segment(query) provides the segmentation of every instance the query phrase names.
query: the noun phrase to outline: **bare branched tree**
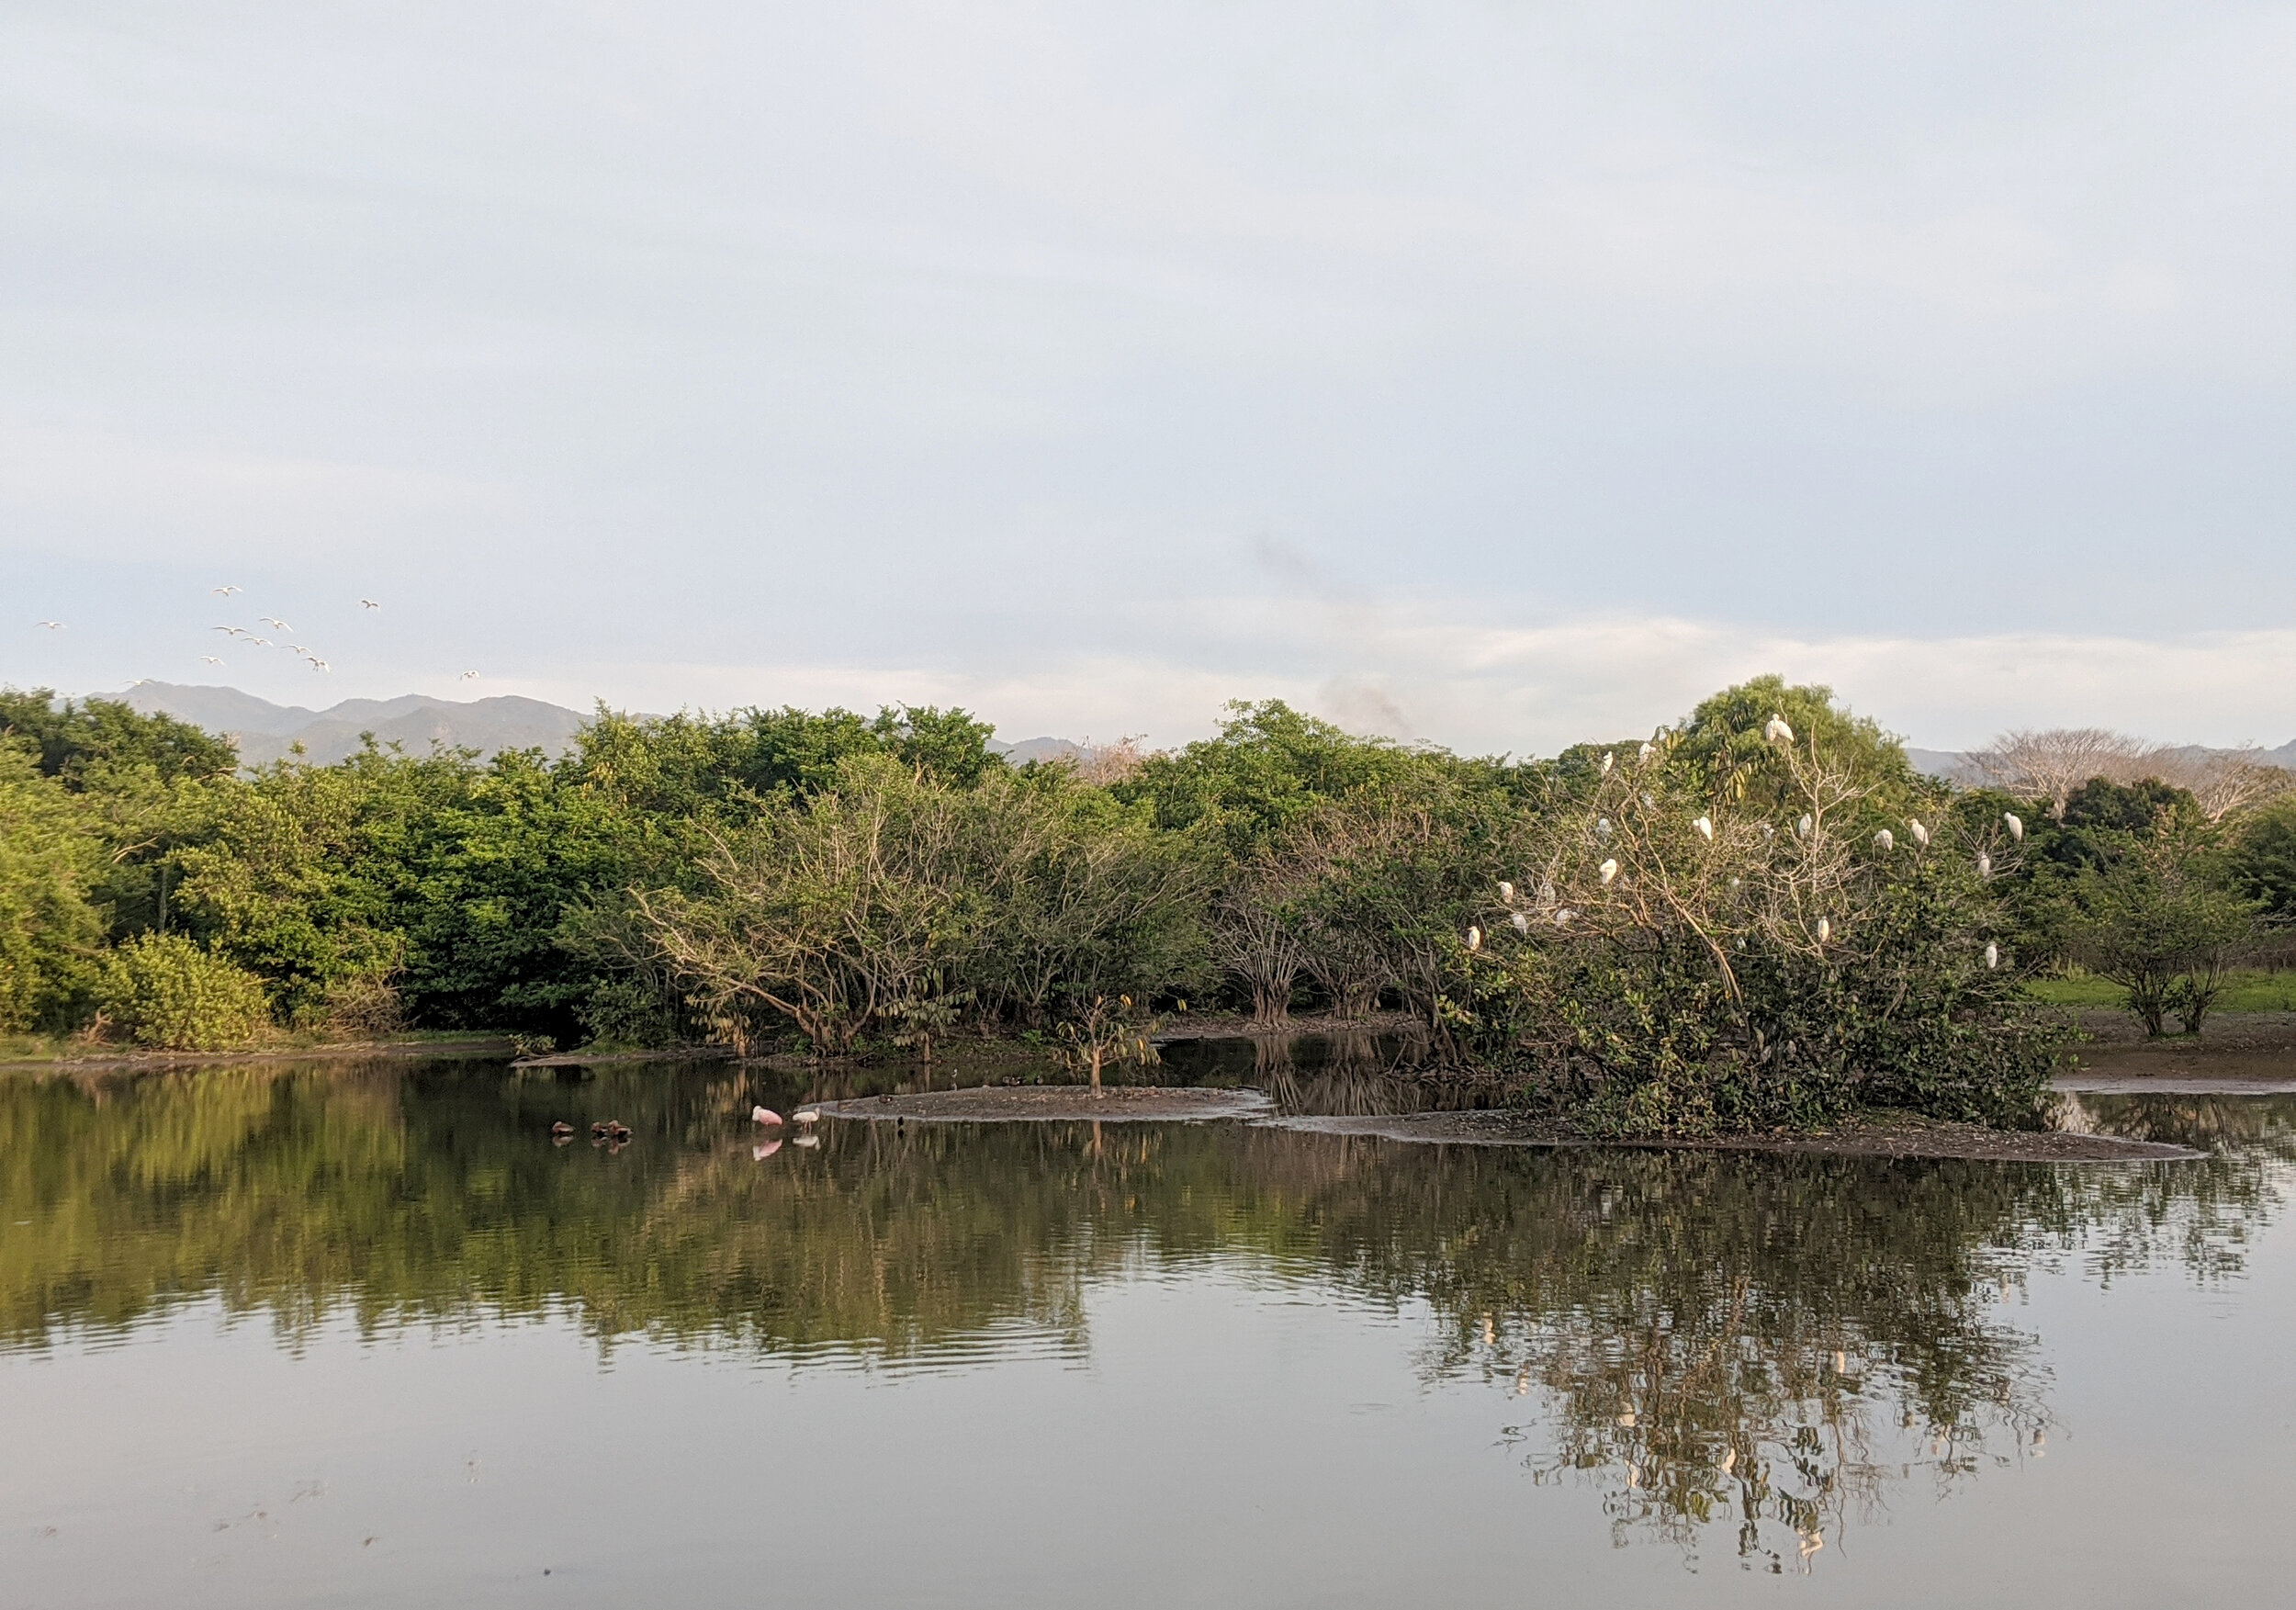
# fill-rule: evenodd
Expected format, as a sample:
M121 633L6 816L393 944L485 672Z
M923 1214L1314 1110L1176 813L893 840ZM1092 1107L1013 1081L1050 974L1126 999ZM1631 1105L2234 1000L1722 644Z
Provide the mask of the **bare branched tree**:
M2252 749L2222 750L2157 745L2101 727L2011 731L1967 757L1991 785L2023 797L2046 801L2050 816L2062 820L2071 794L2088 781L2100 778L2124 786L2155 779L2192 793L2208 820L2215 821L2296 787L2296 774L2260 760Z

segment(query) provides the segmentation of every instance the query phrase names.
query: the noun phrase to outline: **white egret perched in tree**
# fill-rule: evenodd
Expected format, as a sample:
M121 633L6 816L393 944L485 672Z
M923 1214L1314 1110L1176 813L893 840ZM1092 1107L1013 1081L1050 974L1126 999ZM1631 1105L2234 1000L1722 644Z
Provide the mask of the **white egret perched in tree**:
M1515 896L1514 885L1511 882L1503 880L1498 884L1498 891L1503 903L1512 905Z
M1518 911L1511 916L1511 924L1519 935L1528 935L1530 921L1528 914Z
M2025 826L2021 818L2014 813L2004 813L2003 819L2014 841L2021 842L2025 833Z
M1694 820L1693 827L1705 840L1712 841L1714 838L1714 828L1710 816L1702 815Z
M1998 943L1989 941L1985 949L1984 955L1985 962L1988 970L1998 969L1999 956Z
M1465 936L1466 948L1470 953L1479 951L1482 943L1482 933L1479 926L1470 925Z
M1927 848L1930 842L1930 833L1918 818L1908 818L1908 831L1919 847Z
M1610 885L1618 873L1620 864L1614 859L1606 859L1598 868L1601 883L1605 886Z
M1885 853L1891 851L1894 848L1896 839L1890 829L1885 828L1874 834L1874 842L1877 850Z
M1795 735L1792 728L1780 713L1773 713L1764 727L1764 739L1772 744L1784 745L1793 743Z
M1595 827L1595 832L1598 839L1607 839L1613 832L1613 826L1608 817L1598 817Z
M1993 871L1989 854L1980 851L1976 863L1977 870L1981 879L1989 879Z
M1808 837L1814 829L1814 821L1812 816L1806 813L1797 820L1796 828L1797 837Z
M1647 762L1654 751L1652 745L1646 741L1640 745L1638 752L1638 761Z
M1615 752L1604 752L1600 770L1602 775L1607 776L1612 770L1615 762Z
M1821 916L1817 926L1817 938L1821 944L1828 942L1830 939L1831 928L1829 918Z
M1552 919L1553 925L1559 929L1566 926L1575 915L1572 909L1566 906L1557 908Z

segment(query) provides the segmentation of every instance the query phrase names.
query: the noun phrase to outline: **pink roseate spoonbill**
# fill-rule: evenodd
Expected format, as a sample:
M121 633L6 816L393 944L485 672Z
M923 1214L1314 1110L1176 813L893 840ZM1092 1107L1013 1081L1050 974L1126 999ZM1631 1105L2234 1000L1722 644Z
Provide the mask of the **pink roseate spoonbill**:
M755 1105L750 1115L752 1120L760 1125L781 1126L784 1121L780 1114L761 1105Z
M752 1150L753 1161L762 1161L770 1157L781 1149L784 1143L778 1138L765 1143L754 1146Z

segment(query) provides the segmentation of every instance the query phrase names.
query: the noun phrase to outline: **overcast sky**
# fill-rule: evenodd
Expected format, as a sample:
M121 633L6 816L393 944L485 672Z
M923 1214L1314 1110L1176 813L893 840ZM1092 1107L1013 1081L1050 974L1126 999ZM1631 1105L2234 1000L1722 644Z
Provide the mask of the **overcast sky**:
M580 705L962 702L1008 735L1196 737L1230 697L1281 695L1361 729L1519 754L1648 728L1727 681L1770 669L1825 682L1919 744L1961 748L2009 726L2100 722L2165 738L2281 743L2296 724L2296 7L2227 4L1456 4L868 5L14 2L0 11L0 681L92 692L139 679L227 682L275 699L521 692ZM327 673L208 629L269 614L332 664Z

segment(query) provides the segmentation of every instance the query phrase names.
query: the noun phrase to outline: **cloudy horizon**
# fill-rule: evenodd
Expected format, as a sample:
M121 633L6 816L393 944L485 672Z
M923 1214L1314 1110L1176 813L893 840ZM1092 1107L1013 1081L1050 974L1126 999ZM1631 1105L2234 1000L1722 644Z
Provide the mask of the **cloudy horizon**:
M390 8L28 4L1 17L0 551L18 621L0 630L0 682L96 692L140 679L227 683L279 702L519 692L580 706L961 703L1012 736L1195 737L1230 698L1284 697L1356 729L1518 755L1650 727L1723 684L1770 670L1823 683L1919 746L1962 749L2012 726L2094 724L2218 746L2296 738L2296 16L2268 6L1779 6L1728 17L1680 3L1583 7L881 6L836 15L684 2L636 9L422 1Z

